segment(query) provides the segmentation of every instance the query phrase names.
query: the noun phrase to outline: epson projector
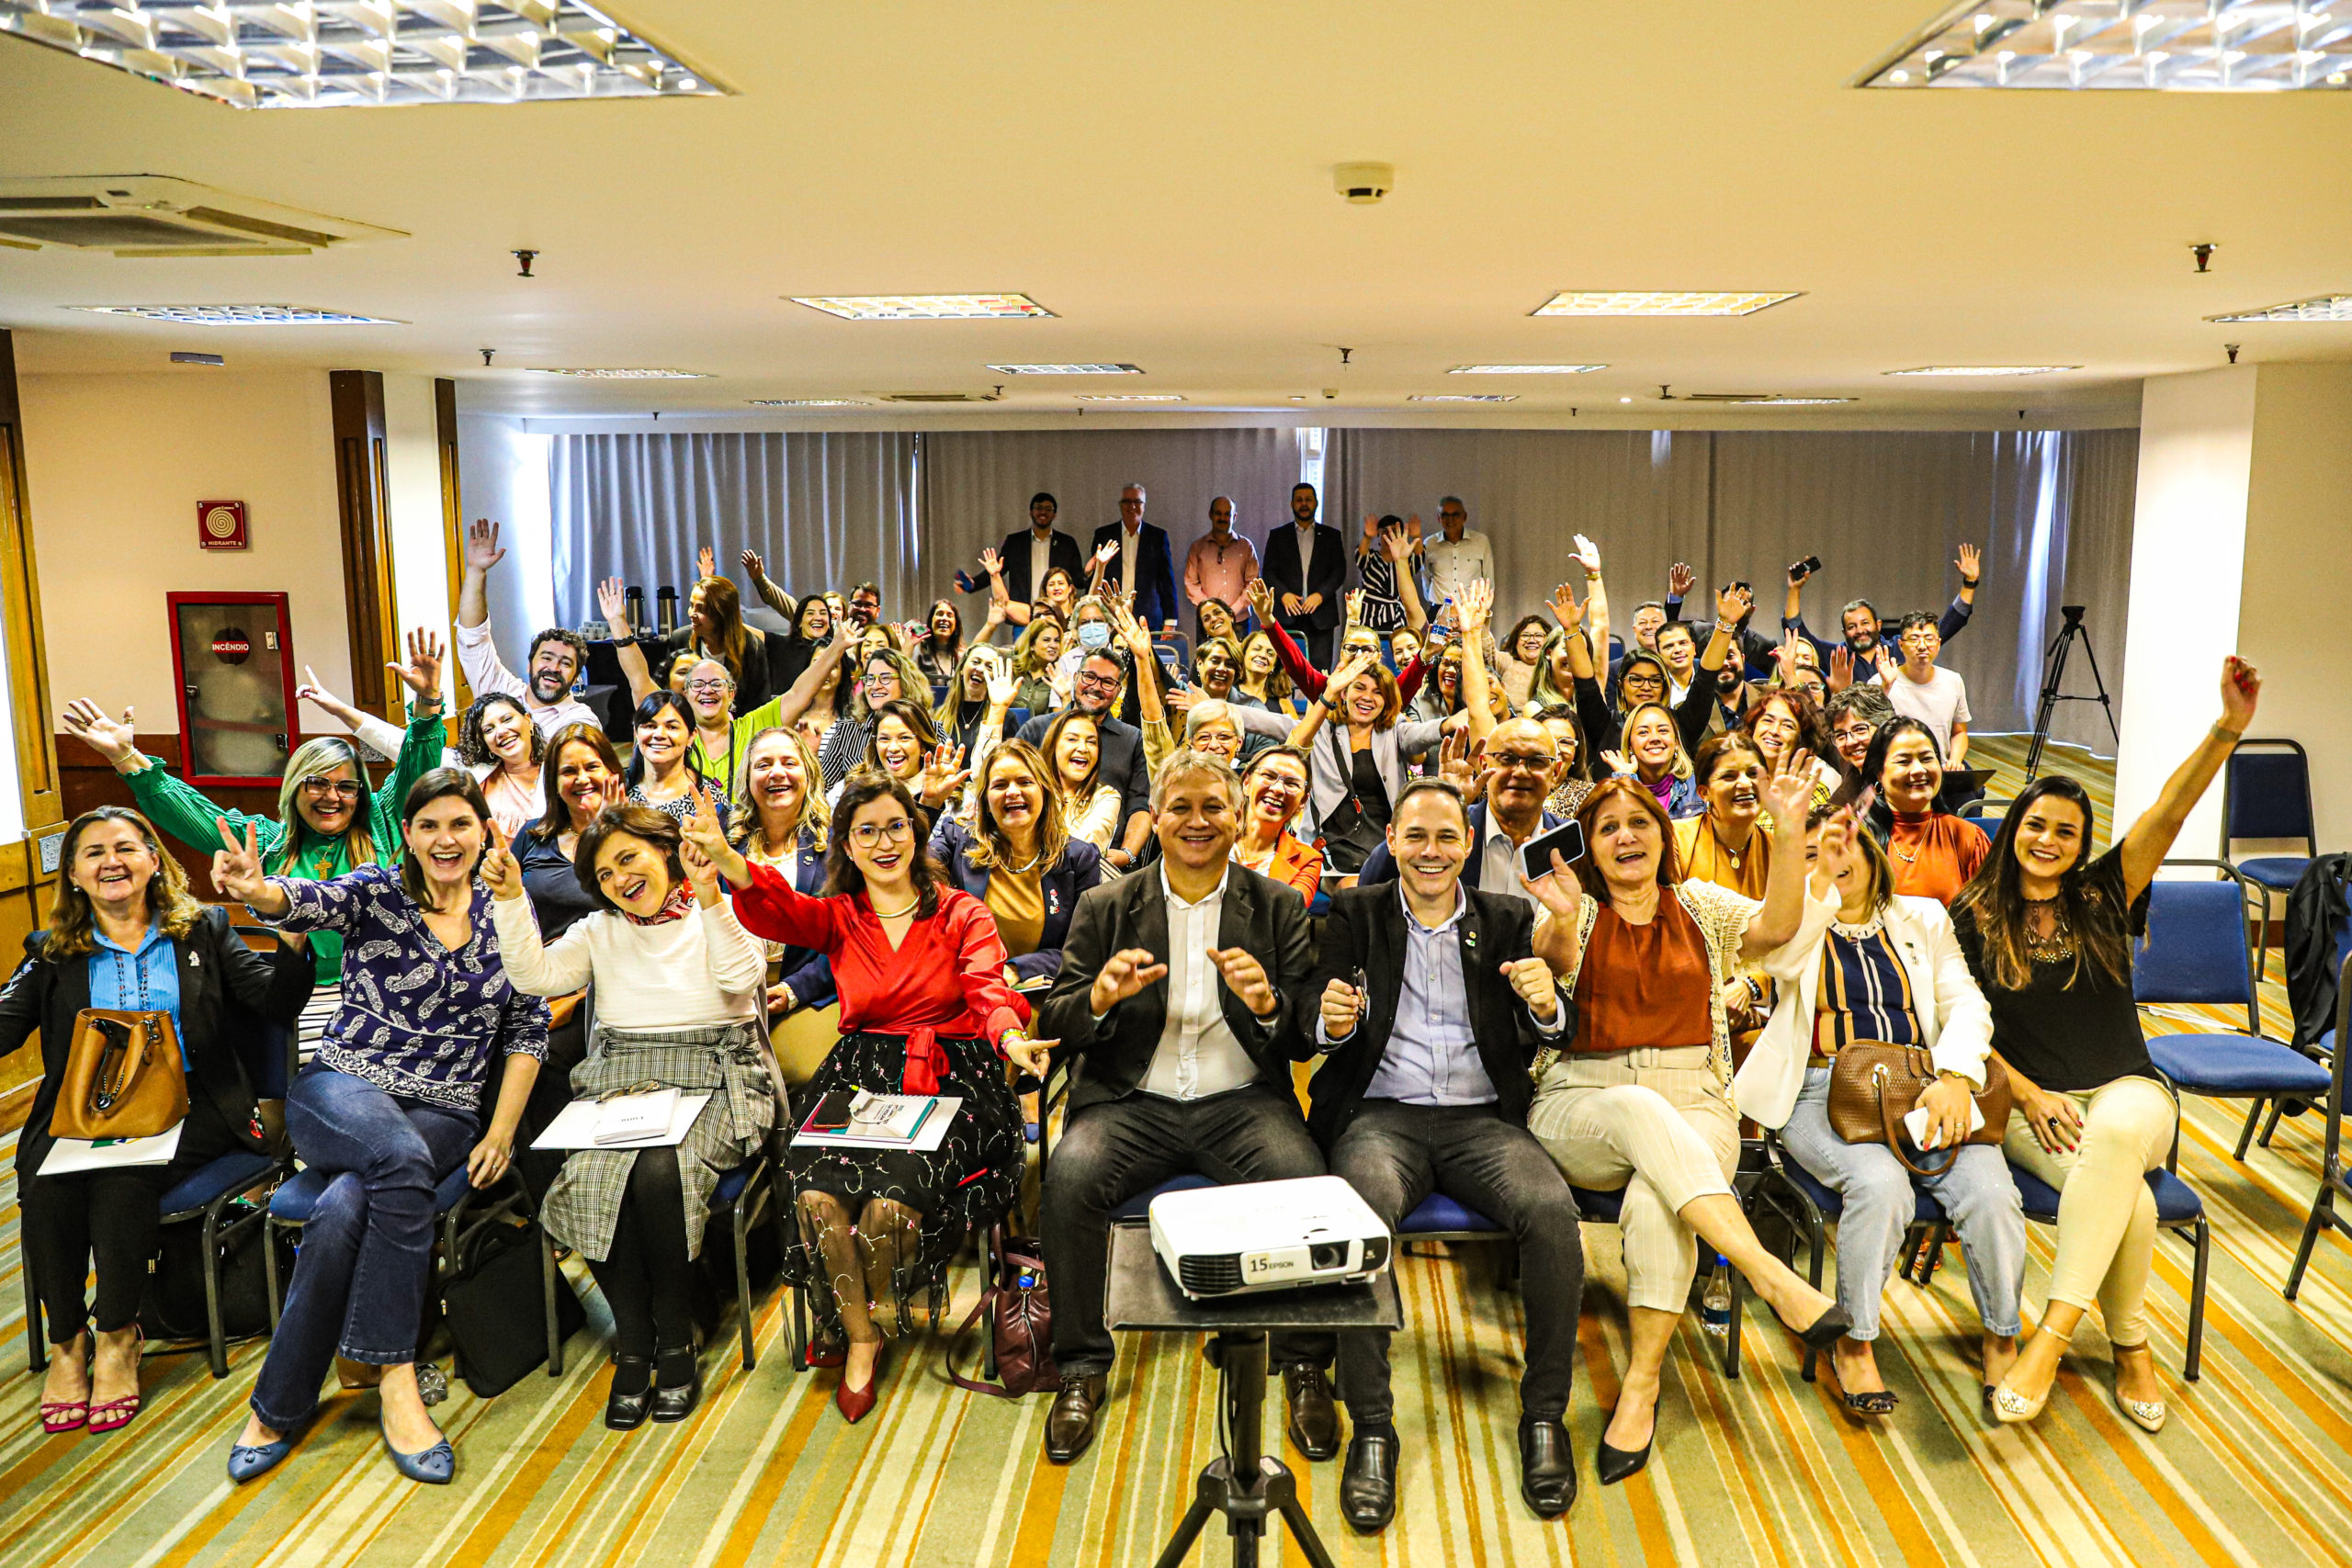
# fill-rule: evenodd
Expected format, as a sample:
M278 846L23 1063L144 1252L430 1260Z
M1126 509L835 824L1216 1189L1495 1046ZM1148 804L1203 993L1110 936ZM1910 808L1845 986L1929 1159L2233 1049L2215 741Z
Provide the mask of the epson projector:
M1343 1178L1326 1176L1174 1191L1154 1198L1148 1212L1154 1250L1186 1297L1195 1300L1321 1284L1362 1282L1377 1275L1389 1262L1393 1243L1385 1224Z

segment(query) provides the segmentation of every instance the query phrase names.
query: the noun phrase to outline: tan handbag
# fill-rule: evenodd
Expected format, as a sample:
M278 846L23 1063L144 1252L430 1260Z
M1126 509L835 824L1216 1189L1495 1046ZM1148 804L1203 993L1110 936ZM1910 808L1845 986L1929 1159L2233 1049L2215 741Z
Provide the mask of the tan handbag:
M85 1009L78 1013L62 1089L51 1118L51 1132L53 1137L88 1140L156 1136L185 1120L190 1105L180 1047L170 1014L163 1011Z
M1914 1175L1938 1176L1951 1168L1960 1145L1951 1145L1939 1165L1928 1168L1914 1163L1905 1150L1902 1119L1915 1110L1921 1095L1938 1076L1928 1049L1871 1042L1854 1042L1838 1048L1832 1062L1827 1110L1831 1129L1848 1144L1883 1143ZM1973 1096L1984 1123L1962 1140L1962 1144L1998 1145L2004 1140L2012 1103L2010 1085L1999 1061L1987 1056L1984 1089Z

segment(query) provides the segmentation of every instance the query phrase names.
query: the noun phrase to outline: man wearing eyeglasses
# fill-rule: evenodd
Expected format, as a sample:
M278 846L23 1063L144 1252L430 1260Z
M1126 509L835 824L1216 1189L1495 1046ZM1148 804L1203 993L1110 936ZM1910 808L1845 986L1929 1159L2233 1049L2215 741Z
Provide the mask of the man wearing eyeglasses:
M1097 778L1122 790L1123 828L1116 840L1104 856L1105 864L1115 872L1133 867L1150 831L1150 778L1140 729L1116 716L1115 708L1128 670L1124 656L1114 645L1089 651L1074 673L1070 707L1097 718L1101 750ZM1016 738L1033 746L1040 746L1057 712L1032 716Z
M1120 521L1097 528L1092 542L1098 553L1106 546L1117 547L1103 570L1104 586L1131 588L1133 614L1142 625L1168 632L1178 630L1177 593L1170 543L1165 530L1145 521L1146 490L1140 483L1124 486L1119 500Z

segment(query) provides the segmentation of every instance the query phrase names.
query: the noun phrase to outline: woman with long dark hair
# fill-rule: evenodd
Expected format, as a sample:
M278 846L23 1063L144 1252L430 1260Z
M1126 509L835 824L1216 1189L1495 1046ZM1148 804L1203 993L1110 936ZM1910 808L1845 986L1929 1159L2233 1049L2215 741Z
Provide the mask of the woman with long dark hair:
M1949 906L1987 860L1985 834L1973 824L1941 810L1938 804L1944 777L1941 752L1931 728L1917 719L1897 716L1876 729L1861 771L1878 787L1867 816L1867 827L1887 849L1898 894L1930 897Z
M910 1321L906 1297L934 1277L968 1234L999 1219L1016 1196L1027 1148L1021 1111L1003 1073L1005 1061L1042 1077L1051 1043L1028 1037L1029 1005L1005 983L1006 949L986 904L949 883L919 838L917 802L901 782L860 772L850 781L833 812L827 895L805 896L774 868L748 863L704 815L688 832L735 889L736 910L752 933L826 952L841 991L842 1039L808 1085L808 1093L954 1094L961 1100L944 1140L932 1153L795 1145L788 1164L800 1240L787 1251L786 1272L796 1283L829 1290L849 1344L836 1403L845 1419L858 1421L875 1405L885 1336Z
M627 802L660 810L682 821L693 814L708 781L695 759L694 710L685 698L667 690L650 693L637 706L634 724L635 747L625 779ZM722 799L716 807L722 824L728 819L729 807Z
M2128 1420L2154 1432L2166 1417L2143 1312L2158 1219L2144 1177L2165 1162L2177 1122L2177 1107L2149 1057L2132 988L2132 943L2145 932L2148 888L2190 811L2245 733L2256 707L2262 680L2252 664L2230 656L2219 682L2222 714L2149 807L2105 853L2092 855L2097 822L2087 792L2065 774L2046 775L2023 790L2005 818L1984 864L1951 906L1956 933L1993 1014L1992 1048L2007 1069L2015 1100L2005 1149L2010 1160L2061 1191L2056 1251L2041 1322L1992 1396L1996 1416L2006 1424L2032 1421L2042 1410L2073 1333L2095 1300L2115 1356L2115 1402Z

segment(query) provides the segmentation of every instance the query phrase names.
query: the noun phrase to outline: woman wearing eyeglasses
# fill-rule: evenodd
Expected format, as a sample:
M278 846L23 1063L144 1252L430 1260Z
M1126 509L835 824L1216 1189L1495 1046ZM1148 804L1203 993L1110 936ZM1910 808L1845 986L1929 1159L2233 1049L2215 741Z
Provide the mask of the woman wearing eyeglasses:
M1297 747L1280 743L1259 752L1243 773L1245 806L1242 829L1231 851L1231 858L1248 868L1290 886L1311 907L1318 891L1323 860L1316 846L1291 830L1310 794L1309 755Z
M860 771L851 779L832 814L827 894L805 896L774 867L749 863L704 817L688 824L688 835L733 886L736 913L752 934L824 952L840 990L842 1039L809 1082L811 1097L863 1092L956 1096L961 1103L934 1151L798 1145L787 1156L800 1236L786 1257L787 1278L830 1290L848 1343L835 1403L846 1420L858 1421L875 1405L885 1337L911 1320L907 1297L932 1281L967 1235L1001 1217L1016 1198L1027 1150L1023 1118L1002 1065L1042 1077L1051 1043L1028 1037L1029 1005L1005 983L1007 951L988 904L954 886L918 837L916 799L901 782Z

